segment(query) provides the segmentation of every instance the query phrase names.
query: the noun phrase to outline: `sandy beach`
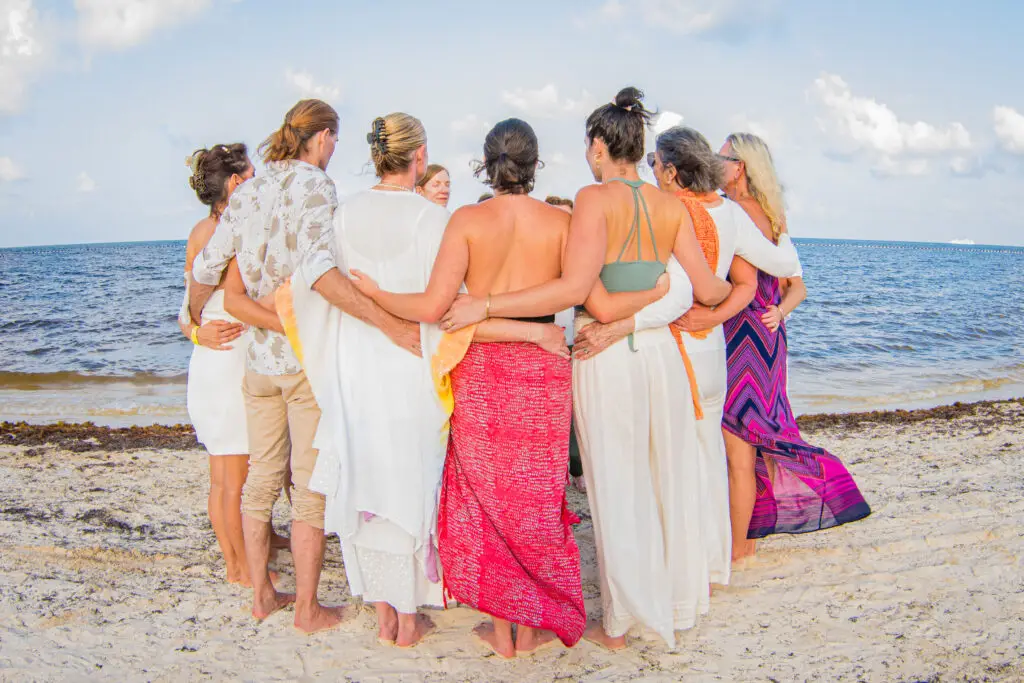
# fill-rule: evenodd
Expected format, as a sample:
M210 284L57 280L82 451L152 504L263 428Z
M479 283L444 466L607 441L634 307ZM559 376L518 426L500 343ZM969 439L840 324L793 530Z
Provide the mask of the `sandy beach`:
M481 617L465 607L432 612L439 632L410 651L378 646L369 607L337 631L306 638L292 629L290 610L259 624L248 615L247 591L223 583L219 552L205 513L207 460L185 428L130 434L103 429L2 427L0 438L0 681L110 680L115 681L621 681L1024 681L1024 489L1020 469L1024 461L1024 399L933 410L802 418L808 439L835 452L846 461L875 512L867 520L822 533L768 539L713 599L711 613L671 651L650 634L638 634L628 652L611 653L585 642L570 650L559 647L508 663L490 655L467 635ZM588 611L599 610L594 540L585 498L572 491L571 504L584 520L577 528ZM337 539L330 539L321 596L335 603L350 602ZM291 555L283 552L277 562L286 589L293 587Z

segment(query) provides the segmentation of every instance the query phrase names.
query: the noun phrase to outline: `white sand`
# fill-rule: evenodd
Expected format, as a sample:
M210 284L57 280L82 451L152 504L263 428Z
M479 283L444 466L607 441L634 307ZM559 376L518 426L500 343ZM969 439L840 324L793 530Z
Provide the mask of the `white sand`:
M716 592L710 615L695 629L682 635L674 653L652 636L633 639L630 651L612 654L585 642L570 650L559 647L509 663L488 654L467 635L481 617L465 608L432 613L440 632L410 652L377 645L370 609L335 632L306 638L291 629L291 610L258 624L247 615L247 592L220 582L222 567L205 512L206 460L200 452L71 453L46 449L32 456L24 448L0 447L0 681L101 680L128 681L244 680L249 681L721 681L1024 681L1024 476L1024 411L1018 403L992 408L988 418L809 433L809 439L838 453L848 464L875 512L867 520L823 533L768 539L728 589ZM577 531L584 559L584 588L588 609L599 609L592 531L587 518ZM321 594L335 604L349 599L336 539L331 539ZM292 587L290 555L281 554L286 589ZM573 494L573 507L585 511L585 499Z

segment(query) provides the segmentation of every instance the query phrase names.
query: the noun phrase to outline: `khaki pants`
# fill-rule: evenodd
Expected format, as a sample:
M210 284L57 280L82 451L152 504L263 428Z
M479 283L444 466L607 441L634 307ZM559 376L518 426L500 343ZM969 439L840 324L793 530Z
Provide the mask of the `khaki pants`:
M307 489L319 453L312 446L321 414L305 374L275 376L263 375L247 370L243 384L247 421L250 455L249 472L243 492L242 511L246 516L270 523L273 506L286 480L290 460L292 479L290 493L293 521L300 521L320 529L324 526L325 497Z

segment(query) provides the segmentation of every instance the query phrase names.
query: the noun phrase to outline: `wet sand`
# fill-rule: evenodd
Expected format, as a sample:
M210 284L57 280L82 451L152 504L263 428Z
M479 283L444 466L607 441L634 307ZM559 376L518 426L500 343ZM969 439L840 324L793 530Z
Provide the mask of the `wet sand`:
M205 512L207 463L188 426L114 429L83 425L0 425L0 681L110 680L115 681L255 680L290 681L806 681L1024 681L1024 399L921 410L801 417L808 440L836 452L848 464L874 511L869 519L821 533L771 538L735 573L732 585L715 593L710 614L670 652L654 635L638 633L625 653L609 653L585 642L570 650L558 647L513 662L497 661L467 635L481 617L464 607L431 612L440 632L409 652L377 645L370 608L336 632L305 637L292 630L289 610L258 624L247 613L247 592L222 583L223 566ZM572 490L570 502L583 519L576 532L583 558L584 591L589 612L600 610L592 528L585 498ZM321 589L326 600L351 603L336 538L331 538ZM291 557L285 551L277 561L286 589L294 587ZM284 507L278 505L278 529L285 530Z

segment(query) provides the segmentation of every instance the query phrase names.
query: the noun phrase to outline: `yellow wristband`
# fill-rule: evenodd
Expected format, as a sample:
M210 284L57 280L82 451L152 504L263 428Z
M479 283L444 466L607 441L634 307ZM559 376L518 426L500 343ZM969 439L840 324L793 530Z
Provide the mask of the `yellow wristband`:
M191 335L191 340L195 346L199 346L200 344L198 337L199 326L194 326Z

